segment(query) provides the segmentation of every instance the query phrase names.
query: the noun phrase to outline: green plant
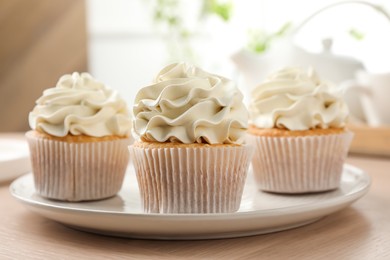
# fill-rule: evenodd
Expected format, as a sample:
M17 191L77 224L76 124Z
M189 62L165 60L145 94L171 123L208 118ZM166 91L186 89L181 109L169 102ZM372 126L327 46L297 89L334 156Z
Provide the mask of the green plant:
M248 32L248 41L247 48L252 51L256 53L263 53L267 51L270 47L271 43L278 38L280 38L286 34L291 27L292 24L289 22L283 25L279 30L273 33L268 33L263 30L258 29L250 30Z
M190 58L193 56L191 48L189 44L188 39L190 35L189 31L184 27L183 23L183 19L180 12L180 0L154 0L154 6L152 16L153 14L153 20L156 25L156 29L162 32L165 31L169 34L165 38L167 46L167 50L171 59L175 59L180 58L184 55ZM178 46L177 42L182 43Z
M217 0L205 0L203 12L206 14L210 14L215 15L219 17L224 21L227 22L231 19L233 12L233 5L232 1L229 1L221 2Z
M166 28L168 35L166 38L167 48L170 58L171 59L181 59L196 60L195 53L191 44L190 39L195 32L185 26L182 8L183 8L183 1L177 0L153 0L154 4L153 15L153 20L156 25L156 28L162 31ZM220 0L203 0L203 7L199 17L197 18L199 22L206 17L216 15L226 22L230 20L233 12L233 5L231 1L220 2Z

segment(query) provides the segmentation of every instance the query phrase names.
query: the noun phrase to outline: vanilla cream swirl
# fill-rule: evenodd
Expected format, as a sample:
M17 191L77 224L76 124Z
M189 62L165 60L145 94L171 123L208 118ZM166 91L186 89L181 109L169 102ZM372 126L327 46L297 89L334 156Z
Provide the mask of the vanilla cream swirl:
M45 90L42 95L36 102L36 106L29 115L29 123L31 128L55 136L62 137L69 134L74 135L84 135L96 137L100 137L112 135L121 136L128 136L131 128L131 121L125 100L121 99L116 91L108 88L103 84L94 79L90 74L86 73L79 74L75 72L71 75L64 75L59 80L56 87Z
M152 85L146 86L139 91L135 99L134 111L134 133L144 141L159 142L201 143L218 144L243 144L247 127L248 113L242 101L243 97L241 93L233 82L223 77L208 73L194 66L184 63L168 65L158 74Z
M313 69L304 70L300 68L286 68L268 77L266 81L253 89L251 97L251 103L249 107L250 119L250 123L259 128L285 128L291 130L306 130L318 128L326 129L329 128L344 128L348 115L348 110L347 106L343 100L341 91L337 89L334 85L328 82L320 80Z

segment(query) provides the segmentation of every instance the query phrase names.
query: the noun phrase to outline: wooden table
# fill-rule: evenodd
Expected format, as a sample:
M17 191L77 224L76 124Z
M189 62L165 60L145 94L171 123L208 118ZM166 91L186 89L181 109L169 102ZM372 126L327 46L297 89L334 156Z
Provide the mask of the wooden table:
M382 158L350 157L347 162L363 169L371 175L373 182L369 193L350 207L312 224L291 230L270 234L231 239L200 241L158 241L127 239L102 236L76 231L32 213L10 195L8 188L9 183L1 184L0 189L0 219L2 224L0 228L0 259L116 259L120 258L133 259L170 259L175 258L184 259L214 259L218 258L233 259L390 259L390 160Z

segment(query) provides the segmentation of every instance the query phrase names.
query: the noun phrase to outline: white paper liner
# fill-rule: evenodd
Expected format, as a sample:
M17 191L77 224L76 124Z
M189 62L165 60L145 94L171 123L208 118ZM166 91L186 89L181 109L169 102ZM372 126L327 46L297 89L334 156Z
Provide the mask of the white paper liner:
M115 195L121 187L129 159L128 147L130 140L124 139L109 141L94 142L72 143L34 137L27 135L30 151L36 192L42 196L47 198L68 201L79 201L103 199Z
M145 211L151 213L215 213L234 212L239 209L242 194L248 169L253 152L253 146L243 145L242 146L183 148L176 147L168 148L145 148L130 146L131 155L136 173L143 205Z
M353 133L349 132L338 134L333 134L314 136L290 137L274 137L252 136L248 138L255 144L255 153L252 161L253 173L256 181L260 189L266 191L282 193L303 193L324 191L334 189L339 187L344 162L348 152L348 149L353 137Z

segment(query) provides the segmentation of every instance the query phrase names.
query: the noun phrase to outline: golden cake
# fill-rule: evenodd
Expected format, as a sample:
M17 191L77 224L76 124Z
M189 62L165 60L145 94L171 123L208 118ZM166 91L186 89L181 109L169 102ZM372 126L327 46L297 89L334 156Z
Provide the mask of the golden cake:
M234 212L239 209L241 198L248 169L253 151L253 147L244 143L246 136L248 113L242 101L243 96L232 81L217 75L211 74L191 65L183 63L169 65L161 70L152 85L146 86L139 91L135 99L133 111L134 115L133 124L134 135L138 140L130 148L145 211L159 213L219 213Z
M118 95L116 91L111 90L87 73L74 73L70 75L65 75L60 78L56 87L47 89L37 101L33 110L29 115L29 123L32 129L26 133L30 151L35 187L38 194L46 198L67 201L82 201L103 199L115 195L121 187L129 159L128 146L130 142L130 135L131 122L126 104Z
M253 89L249 110L250 115L249 138L256 146L252 163L254 176L260 189L266 191L282 193L303 193L327 191L339 187L343 166L353 134L345 128L348 115L348 109L342 98L341 92L331 83L321 80L312 69L305 70L301 68L287 68L270 75L264 82Z

